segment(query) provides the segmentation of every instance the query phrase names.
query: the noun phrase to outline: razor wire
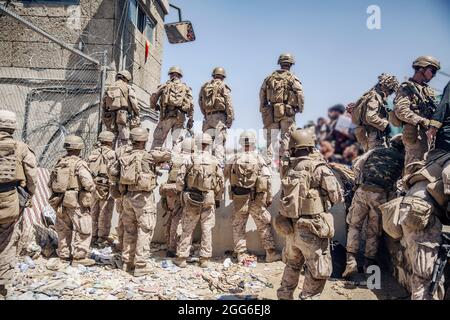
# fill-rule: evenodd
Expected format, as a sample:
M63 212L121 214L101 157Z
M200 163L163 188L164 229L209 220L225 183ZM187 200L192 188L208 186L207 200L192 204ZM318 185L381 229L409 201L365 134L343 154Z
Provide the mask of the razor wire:
M15 133L15 138L22 140L32 148L36 155L39 167L50 169L64 152L62 147L65 135L74 134L81 136L85 143L84 156L88 155L94 146L97 139L99 127L99 113L104 81L104 75L106 71L98 61L106 63L105 52L92 53L89 55L73 50L74 44L67 44L52 38L43 36L39 31L39 27L35 26L37 31L19 22L20 17L16 17L9 15L0 15L0 30L5 31L0 34L0 52L4 52L0 58L0 109L6 109L15 112L20 126Z

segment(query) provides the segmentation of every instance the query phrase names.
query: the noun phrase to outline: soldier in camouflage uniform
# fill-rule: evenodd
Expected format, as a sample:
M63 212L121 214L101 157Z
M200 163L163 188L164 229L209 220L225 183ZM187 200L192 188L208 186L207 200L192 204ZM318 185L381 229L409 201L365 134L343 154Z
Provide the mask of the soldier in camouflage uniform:
M401 122L403 126L403 140L405 147L405 168L412 162L423 160L425 154L428 150L428 143L426 133L430 123L430 120L435 110L435 92L427 84L435 75L440 68L440 62L431 56L422 56L413 61L413 67L415 71L414 76L407 81L401 84L394 100L395 107L394 112L397 120Z
M0 296L6 296L14 275L14 269L16 265L16 259L17 245L21 234L22 218L21 214L24 207L31 204L31 198L36 190L37 184L36 161L35 155L27 145L13 139L13 134L18 126L15 113L5 110L0 110ZM18 191L19 188L26 191L30 198L26 200Z
M212 143L212 139L209 135L205 133L196 137L196 142L198 149L190 160L185 162L178 171L177 180L177 189L183 193L183 201L184 209L182 221L182 231L177 248L177 258L173 261L180 267L186 267L186 260L189 256L192 242L193 234L198 223L200 221L202 233L201 239L200 260L200 267L204 268L208 267L209 261L212 255L212 230L215 225L215 208L220 206L220 200L222 199L224 182L223 172L216 158L212 155L210 150Z
M445 220L450 192L450 183L449 178L445 173L450 167L450 154L442 149L434 149L427 154L424 161L414 164L411 169L412 173L404 177L404 184L407 191L401 202L399 209L399 218L402 236L401 243L405 250L405 258L409 273L408 277L412 300L444 299L444 276L437 285L437 289L433 296L430 292L430 286L432 278L434 265L438 257L439 247L442 242L443 221Z
M276 252L275 245L271 229L271 215L267 210L273 201L271 180L272 176L271 167L267 165L267 160L257 153L255 149L256 142L256 138L253 132L243 132L240 137L240 143L243 148L243 150L232 157L226 164L224 174L225 178L230 180L230 197L233 201L234 208L232 218L234 250L239 262L245 258L247 249L245 237L247 221L250 215L251 215L257 227L263 246L266 251L266 262L270 263L281 260L281 255Z
M226 74L224 69L220 67L214 69L212 75L213 79L205 83L200 90L199 101L200 110L204 116L203 127L203 131L209 134L213 140L213 153L218 159L220 163L223 163L225 159L225 146L227 134L226 130L231 128L234 118L234 112L231 97L231 90L224 81Z
M304 282L300 295L300 299L318 299L332 271L332 265L330 249L330 240L334 235L334 220L329 211L332 205L343 201L342 191L336 178L324 160L317 156L314 151L315 145L312 132L308 130L297 130L292 133L290 145L292 146L289 164L281 182L280 214L275 220L278 230L282 230L286 240L286 245L283 251L283 261L286 265L283 273L281 285L277 292L278 299L293 299L293 293L297 287L302 268L306 265Z
M366 152L378 146L386 146L385 139L389 136L390 128L388 118L388 113L386 109L387 101L388 97L397 90L399 84L395 76L383 73L379 76L377 85L367 92L357 101L352 109L352 121L357 127L355 130L355 135L358 141Z
M129 139L130 130L140 126L140 111L135 92L131 85L132 77L130 72L126 70L122 70L116 74L116 81L107 87L104 97L102 119L106 130L113 132L117 140L118 146L126 145L128 143ZM113 148L116 148L116 142L113 143Z
M119 187L123 196L123 211L121 217L124 230L122 257L124 271L130 272L134 269L133 275L137 277L145 275L153 271L147 263L150 253L150 244L156 222L156 205L153 191L156 187L156 164L170 160L170 152L154 150L149 153L145 149L146 143L149 135L147 130L143 128L134 128L130 133L133 146L132 150L125 153L119 158L116 164L112 169L111 174L119 178Z
M191 88L181 81L183 74L182 70L178 67L171 67L168 72L170 79L166 83L159 86L156 93L151 96L150 105L152 109L160 112L160 120L154 132L152 145L151 149L162 147L170 131L172 138L172 145L175 145L179 139L184 133L186 116L188 120L186 127L189 132L193 126L193 114L194 108Z
M121 158L125 154L129 152L133 149L131 142L128 144L124 145L120 147L115 150L115 157L116 161L113 165L109 167L108 173L111 185L110 191L112 196L115 200L116 207L116 211L118 215L118 226L116 227L116 231L118 238L118 242L115 247L115 251L122 252L123 248L123 241L124 231L122 215L123 213L123 191L119 187L119 181L118 177L113 174L117 173L115 168L117 168L118 164L117 160Z
M181 201L181 192L176 189L176 179L181 166L185 162L190 160L195 150L195 140L192 138L185 138L181 144L181 153L172 152L172 157L168 174L168 179L166 183L160 187L161 202L164 210L165 211L164 216L168 214L169 216L167 222L166 236L167 242L167 257L175 257L177 244L181 233L181 223L183 208Z
M84 145L83 141L79 136L70 135L65 138L64 144L67 154L60 159L58 161L50 176L49 185L52 191L52 195L49 200L57 210L55 227L58 234L58 254L62 266L65 266L69 260L72 260L72 265L82 265L91 266L96 262L88 257L92 234L92 225L91 208L93 200L92 194L95 189L95 184L87 163L79 157Z
M353 198L352 203L347 216L348 229L347 240L347 262L343 277L347 277L357 272L357 267L356 256L359 250L361 234L364 222L367 218L365 249L365 268L376 263L375 258L378 250L379 238L382 234L380 206L390 200L395 194L397 180L401 178L404 164L404 148L400 134L391 139L391 147L379 146L365 154L355 161L354 168L357 188Z
M114 134L108 131L104 131L99 134L98 140L100 144L98 148L94 149L88 159L89 167L93 176L96 185L96 189L94 199L94 203L92 209L92 221L93 223L91 243L104 244L108 241L111 225L112 215L114 207L114 199L110 193L111 182L108 176L108 169L116 160L116 155L113 149L112 149L115 138Z
M264 128L267 130L267 150L268 156L271 160L273 156L273 144L279 132L281 131L281 137L279 153L280 158L284 156L288 153L288 146L291 133L296 128L295 119L295 114L303 112L304 100L303 88L300 81L290 70L295 63L294 57L288 53L280 55L278 63L281 67L264 80L260 90L260 111L262 115Z

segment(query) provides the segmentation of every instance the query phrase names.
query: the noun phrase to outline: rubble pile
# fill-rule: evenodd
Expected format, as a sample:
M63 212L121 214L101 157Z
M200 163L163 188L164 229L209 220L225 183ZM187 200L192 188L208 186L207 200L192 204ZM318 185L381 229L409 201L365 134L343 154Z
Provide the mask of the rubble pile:
M99 248L93 248L90 256L98 263L93 267L62 265L59 259L55 257L48 259L42 256L34 256L35 260L28 256L21 257L16 267L17 273L13 286L13 293L6 299L13 300L76 300L162 300L219 299L232 296L246 298L257 298L258 294L268 288L273 288L273 284L255 270L257 264L256 257L251 256L240 264L234 262L229 258L212 261L209 268L203 269L197 265L198 258L194 257L188 260L188 266L183 269L176 266L171 259L165 258L165 245L152 245L152 256L149 260L150 265L155 269L153 274L141 277L135 277L121 270L121 262L120 255L114 253L111 247ZM198 253L198 246L194 245L193 253Z

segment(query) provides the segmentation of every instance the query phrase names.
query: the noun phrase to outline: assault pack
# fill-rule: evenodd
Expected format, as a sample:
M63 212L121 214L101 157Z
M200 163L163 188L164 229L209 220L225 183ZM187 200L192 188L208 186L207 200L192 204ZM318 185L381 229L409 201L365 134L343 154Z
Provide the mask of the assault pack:
M128 107L128 87L125 83L116 81L108 87L106 91L104 100L107 111L116 111Z
M188 189L192 189L204 192L210 191L215 189L216 185L216 166L211 162L211 158L200 155L194 155L192 159L192 163L189 168L186 175L186 184Z
M206 112L221 111L225 111L225 102L223 96L226 86L224 82L217 80L212 80L204 85L201 92L202 104Z
M182 108L186 94L187 94L187 89L185 85L181 82L177 81L173 82L174 81L169 81L165 86L163 90L161 99L162 103L162 107L174 107L180 109Z
M144 170L144 158L146 151L140 150L134 150L127 154L126 154L119 159L120 167L120 176L119 183L131 187L135 191L142 191L149 192L153 190L156 186L156 175L153 169L153 164L149 164L149 170Z
M69 190L80 191L80 183L75 173L76 168L78 163L82 159L75 157L63 157L56 165L51 174L49 182L51 190L55 193L64 193Z

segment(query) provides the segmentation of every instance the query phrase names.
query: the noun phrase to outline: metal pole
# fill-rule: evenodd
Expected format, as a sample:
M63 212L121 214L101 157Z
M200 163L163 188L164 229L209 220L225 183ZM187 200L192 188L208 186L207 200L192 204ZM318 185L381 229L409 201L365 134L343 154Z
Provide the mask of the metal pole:
M14 12L6 8L6 6L0 3L0 12L2 12L9 16L10 16L34 31L40 34L50 40L58 44L62 47L80 56L97 65L101 65L101 63L97 60L70 46L66 44L60 40L54 37L43 30L37 27Z
M105 87L107 72L107 65L106 67L107 61L107 52L106 49L103 53L101 69L100 98L98 113L98 131L97 136L99 135L102 130L102 110L103 102Z
M177 10L178 12L179 18L179 22L183 21L182 20L182 16L181 9L178 7L174 5L170 4L169 5L169 6Z

